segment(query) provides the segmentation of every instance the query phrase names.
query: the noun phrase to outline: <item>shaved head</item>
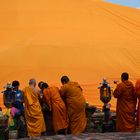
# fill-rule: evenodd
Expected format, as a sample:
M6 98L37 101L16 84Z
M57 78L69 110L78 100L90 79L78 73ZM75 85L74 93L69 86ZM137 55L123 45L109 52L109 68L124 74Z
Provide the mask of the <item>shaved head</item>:
M127 72L123 72L125 73L122 73L121 77L122 81L125 81L129 79L129 74Z
M35 87L36 85L36 80L32 78L32 79L29 80L29 84L31 87L31 85Z
M63 85L69 82L70 81L68 77L69 76L62 76L61 81L61 82Z

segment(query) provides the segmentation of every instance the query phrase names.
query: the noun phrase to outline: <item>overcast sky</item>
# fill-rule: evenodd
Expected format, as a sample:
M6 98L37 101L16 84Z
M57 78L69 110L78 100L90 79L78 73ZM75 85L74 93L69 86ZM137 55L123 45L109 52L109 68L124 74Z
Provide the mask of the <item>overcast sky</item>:
M105 0L113 3L115 3L128 6L133 7L140 8L140 0Z

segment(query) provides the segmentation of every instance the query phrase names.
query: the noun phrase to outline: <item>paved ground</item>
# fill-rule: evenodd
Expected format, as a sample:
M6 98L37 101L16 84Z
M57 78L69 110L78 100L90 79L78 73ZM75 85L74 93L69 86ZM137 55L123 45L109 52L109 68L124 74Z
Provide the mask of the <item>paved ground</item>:
M140 132L136 132L138 133L103 133L105 134L101 133L96 133L82 134L78 136L66 135L68 136L60 136L44 137L40 137L32 139L34 140L140 140ZM24 140L30 140L26 138L27 139L21 139Z

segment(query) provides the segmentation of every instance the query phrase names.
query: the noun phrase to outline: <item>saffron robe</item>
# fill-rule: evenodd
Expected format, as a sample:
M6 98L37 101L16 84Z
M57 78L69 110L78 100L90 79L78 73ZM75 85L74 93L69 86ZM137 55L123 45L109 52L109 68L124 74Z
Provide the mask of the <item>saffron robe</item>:
M24 100L25 108L25 115L27 126L28 136L34 137L36 136L40 136L42 132L45 132L46 128L45 129L45 124L41 108L38 98L38 95L35 90L30 87L26 87L23 91Z
M65 102L66 106L69 119L69 132L73 134L78 134L84 132L86 125L87 122L86 121L85 104L85 102L86 102L82 92L82 90L78 83L74 82L70 82L66 84L61 88L61 95Z
M48 87L48 88L43 90L43 93L46 101L49 106L49 107L52 112L52 119L53 127L56 134L59 130L66 129L68 126L68 118L66 110L66 107L60 95L59 90L57 87Z
M117 86L113 94L116 99L117 97L117 107L116 114L117 112L116 128L118 132L134 132L136 130L135 117L135 113L137 100L133 84L131 84L133 83L129 81L125 81L121 83L117 85Z
M140 80L139 78L136 82L135 86L135 90L137 98L139 99L138 103L137 112L137 123L139 127L140 130Z

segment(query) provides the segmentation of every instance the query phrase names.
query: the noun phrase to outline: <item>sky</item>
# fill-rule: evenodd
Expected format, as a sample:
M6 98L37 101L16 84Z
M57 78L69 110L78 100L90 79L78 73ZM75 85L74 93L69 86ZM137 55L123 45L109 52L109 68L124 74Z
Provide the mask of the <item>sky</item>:
M123 5L131 7L140 8L140 0L106 0L106 1L114 3Z

